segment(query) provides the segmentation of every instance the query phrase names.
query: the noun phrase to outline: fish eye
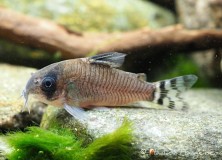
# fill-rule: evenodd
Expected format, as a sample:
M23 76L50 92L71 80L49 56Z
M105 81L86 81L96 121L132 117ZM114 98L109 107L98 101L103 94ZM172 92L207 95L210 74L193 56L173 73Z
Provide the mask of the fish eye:
M41 87L43 91L47 92L51 92L55 91L56 87L56 83L54 78L48 77L47 77L43 79L42 82L42 86Z

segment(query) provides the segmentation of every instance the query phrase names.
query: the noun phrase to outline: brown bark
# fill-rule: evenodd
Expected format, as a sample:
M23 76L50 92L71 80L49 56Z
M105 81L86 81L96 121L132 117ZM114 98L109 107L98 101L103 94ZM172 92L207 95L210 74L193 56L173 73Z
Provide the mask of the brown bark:
M156 30L151 30L146 28L128 32L120 33L96 33L92 34L86 33L79 33L71 32L62 26L47 20L27 16L4 8L0 8L0 37L21 44L43 49L50 52L61 51L63 58L72 58L83 57L92 52L96 52L100 53L104 52L115 51L130 53L134 52L155 51L155 54L159 54L171 51L188 51L203 50L213 48L220 48L222 45L222 30L187 30L178 25Z

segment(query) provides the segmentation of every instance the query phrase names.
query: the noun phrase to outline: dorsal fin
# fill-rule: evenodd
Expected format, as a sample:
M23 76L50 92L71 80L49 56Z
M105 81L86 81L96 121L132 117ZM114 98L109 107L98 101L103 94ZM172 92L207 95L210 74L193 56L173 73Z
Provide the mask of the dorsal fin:
M107 52L109 53L100 54L90 57L89 58L89 62L92 64L98 64L107 66L117 68L115 67L120 67L123 63L125 59L126 54L122 53L114 52Z

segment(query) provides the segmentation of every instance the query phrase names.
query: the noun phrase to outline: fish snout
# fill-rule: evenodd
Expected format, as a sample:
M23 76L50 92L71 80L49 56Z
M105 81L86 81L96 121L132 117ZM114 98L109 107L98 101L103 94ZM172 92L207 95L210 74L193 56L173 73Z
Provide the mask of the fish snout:
M41 78L38 78L33 75L32 76L28 81L24 90L23 89L23 94L27 96L28 96L28 94L34 93L35 95L35 91L36 92L38 87L39 87L41 82Z
M24 100L24 105L22 109L23 112L25 108L28 108L29 113L30 111L28 107L28 101L29 95L30 93L34 93L36 88L36 84L37 86L39 82L39 80L38 80L32 76L28 81L25 87L25 88L22 92L22 97L23 97L25 101Z

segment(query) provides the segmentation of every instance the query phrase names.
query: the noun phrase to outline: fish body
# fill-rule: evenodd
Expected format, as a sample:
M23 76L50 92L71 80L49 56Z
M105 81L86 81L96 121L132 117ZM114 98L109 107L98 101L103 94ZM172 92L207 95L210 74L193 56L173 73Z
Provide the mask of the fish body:
M33 74L29 80L23 93L27 102L29 94L34 94L36 98L48 104L60 107L63 107L71 114L78 117L82 112L80 112L80 108L89 108L103 106L122 106L139 101L150 101L173 108L176 106L184 107L184 103L180 101L179 93L191 87L196 81L197 77L193 75L188 75L168 80L151 83L145 81L144 74L138 74L127 72L117 69L117 67L120 67L124 61L125 55L122 53L112 52L91 57L68 60L55 63L45 67Z
M71 73L65 78L71 80L71 81L64 83L68 84L65 89L68 91L67 97L67 101L71 103L71 102L75 101L76 105L81 107L85 107L87 108L91 106L120 106L128 104L136 101L140 101L145 100L150 101L154 98L152 94L155 86L151 84L139 79L137 74L126 72L113 68L102 65L91 64L86 61L81 59L77 60L70 60L68 65L64 68L65 73ZM68 67L74 63L76 66L72 68Z

